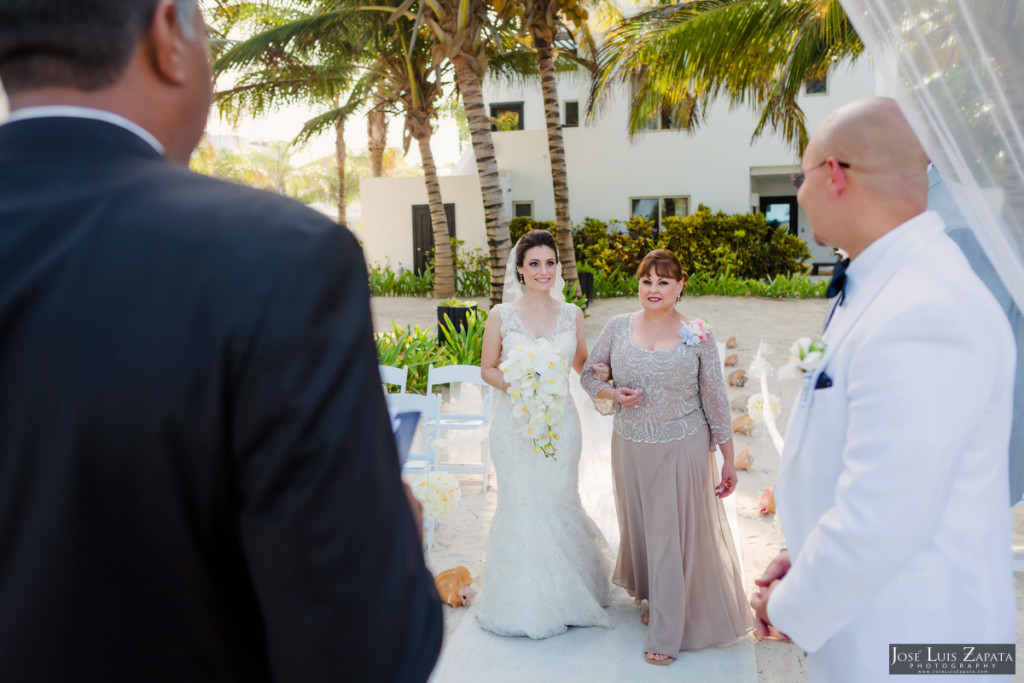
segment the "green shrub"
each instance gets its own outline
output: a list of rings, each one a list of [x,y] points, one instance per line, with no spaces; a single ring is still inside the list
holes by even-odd
[[[379,364],[399,367],[408,366],[407,392],[425,394],[429,366],[447,364],[448,353],[444,347],[438,345],[436,337],[432,329],[424,330],[418,326],[403,328],[392,322],[392,332],[375,335]]]
[[[485,296],[489,294],[490,281],[489,262],[489,257],[481,248],[471,249],[464,248],[464,241],[452,239],[452,248],[455,271],[456,286],[457,294],[462,297]]]
[[[762,280],[742,278],[737,278],[727,274],[712,275],[706,272],[699,272],[691,277],[685,291],[686,295],[700,296],[705,295],[730,296],[750,296],[776,298],[824,298],[828,283],[826,280],[815,281],[802,274],[791,276],[779,276]]]
[[[483,333],[487,318],[487,311],[480,310],[468,313],[466,326],[458,331],[446,315],[443,329],[444,343],[439,345],[433,328],[424,330],[418,326],[403,328],[392,322],[392,332],[376,334],[375,339],[379,364],[400,367],[408,366],[407,392],[422,394],[426,392],[427,378],[430,365],[439,366],[457,364],[480,365]]]
[[[537,221],[528,217],[521,216],[512,219],[509,223],[510,241],[512,247],[525,233],[535,229],[546,230],[556,236],[556,229],[554,221]]]
[[[705,205],[700,205],[696,213],[686,217],[667,217],[663,222],[659,245],[676,253],[686,270],[692,275],[703,272],[712,275],[733,275],[742,279],[762,279],[805,272],[804,260],[810,257],[807,247],[798,237],[788,234],[783,228],[769,224],[762,213],[728,215],[721,211],[714,214]]]
[[[595,273],[594,292],[596,298],[609,298],[625,296],[633,296],[637,294],[638,290],[637,280],[632,273],[628,274],[617,271],[606,273],[602,270]]]
[[[608,224],[600,220],[588,217],[584,219],[582,223],[573,226],[573,240],[576,260],[578,267],[587,262],[586,253],[588,249],[592,247],[600,240],[605,238],[608,233]],[[592,269],[591,272],[597,272]]]
[[[433,289],[433,269],[428,267],[422,275],[417,275],[413,272],[407,270],[398,275],[392,270],[389,264],[381,265],[373,264],[369,270],[369,279],[371,296],[431,296]]]
[[[467,313],[466,325],[460,329],[456,329],[450,318],[446,315],[442,330],[444,337],[444,348],[447,355],[446,362],[440,364],[471,365],[480,365],[481,361],[483,333],[488,314],[483,310],[476,310]]]

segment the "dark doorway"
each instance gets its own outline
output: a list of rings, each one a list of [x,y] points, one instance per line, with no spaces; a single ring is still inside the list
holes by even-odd
[[[798,235],[798,208],[795,196],[781,196],[767,197],[761,196],[760,201],[760,210],[765,216],[767,221],[778,225],[786,229],[789,235]]]
[[[414,272],[418,275],[423,273],[426,267],[429,255],[434,251],[434,240],[429,205],[414,205],[412,209],[413,243],[414,254],[413,265]],[[444,206],[450,237],[455,237],[456,233],[455,222],[455,205],[447,202]]]

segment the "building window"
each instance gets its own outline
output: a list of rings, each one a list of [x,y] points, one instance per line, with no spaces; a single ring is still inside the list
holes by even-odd
[[[533,201],[513,201],[513,217],[522,217],[533,218]]]
[[[523,130],[523,101],[517,102],[495,103],[490,105],[490,109],[491,131],[500,131]]]
[[[653,223],[655,235],[659,233],[663,219],[671,216],[682,217],[689,215],[689,197],[674,196],[676,197],[639,197],[630,199],[630,217],[643,216],[647,218]]]
[[[808,78],[805,82],[805,92],[809,95],[827,95],[827,76],[823,76],[820,78]]]
[[[579,105],[578,101],[565,101],[564,127],[578,127],[579,123]]]

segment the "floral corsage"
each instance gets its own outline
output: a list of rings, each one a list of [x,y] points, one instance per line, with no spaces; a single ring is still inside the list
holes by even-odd
[[[684,344],[690,346],[697,345],[707,340],[708,336],[708,326],[705,320],[696,318],[687,323],[684,323],[678,331],[679,336],[682,338]]]
[[[825,354],[826,346],[821,339],[812,340],[806,336],[795,341],[790,349],[790,362],[779,369],[778,375],[779,379],[786,379],[801,374],[812,372],[820,366]]]

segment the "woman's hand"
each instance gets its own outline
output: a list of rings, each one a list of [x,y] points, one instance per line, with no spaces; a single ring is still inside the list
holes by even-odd
[[[625,387],[618,387],[613,392],[612,397],[612,401],[621,404],[623,408],[631,408],[640,404],[642,399],[642,390]]]
[[[611,381],[611,369],[609,364],[597,362],[589,365],[589,368],[594,371],[594,376],[599,380],[606,382]]]
[[[738,481],[734,465],[730,460],[723,463],[720,483],[715,489],[715,493],[717,497],[722,498],[726,497],[734,492]]]

